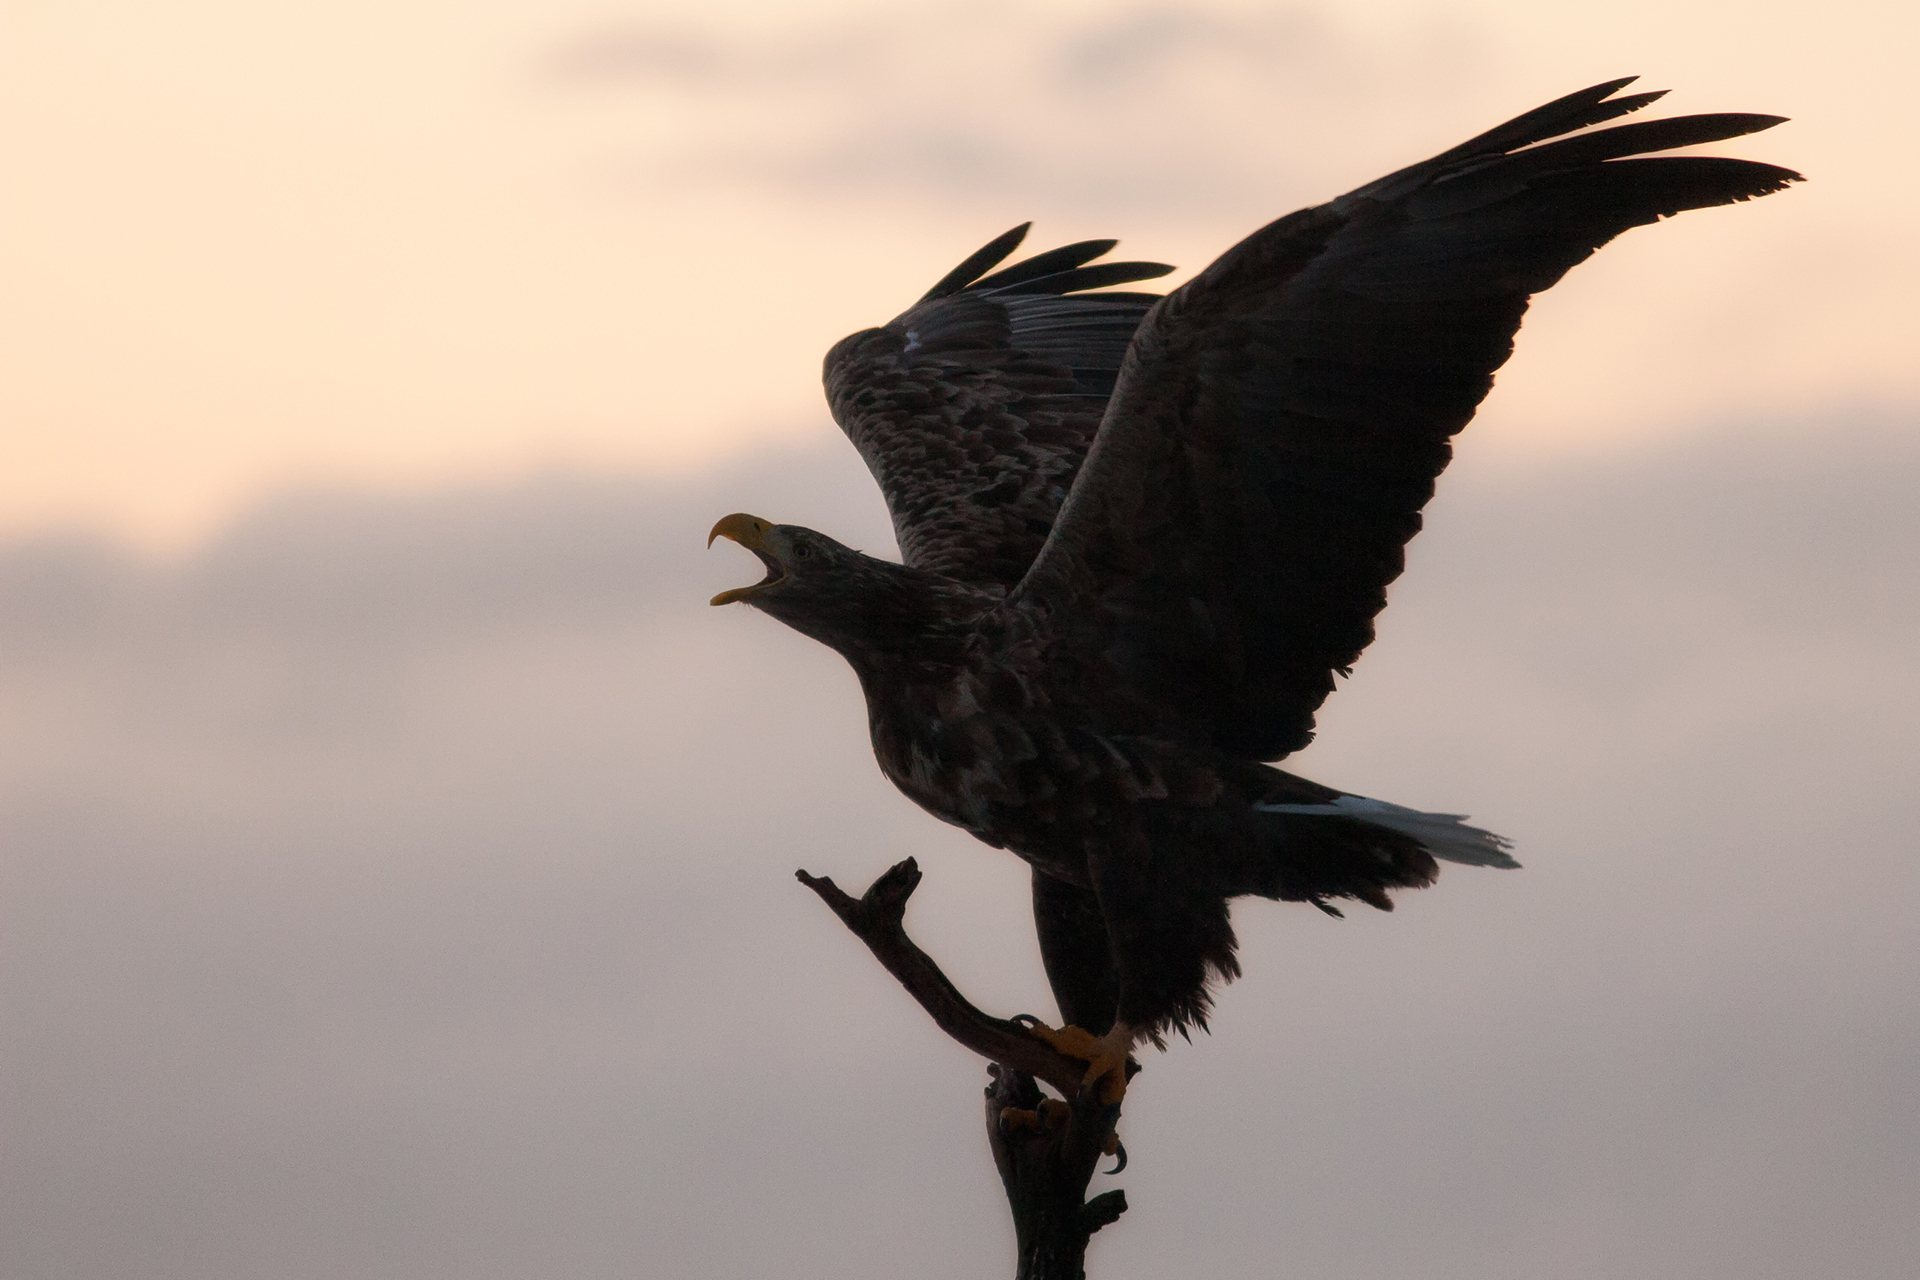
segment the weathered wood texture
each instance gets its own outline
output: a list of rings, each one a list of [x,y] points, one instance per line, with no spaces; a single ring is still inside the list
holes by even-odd
[[[988,1068],[994,1080],[985,1093],[988,1138],[1014,1220],[1018,1253],[1016,1280],[1085,1280],[1084,1258],[1090,1236],[1119,1217],[1127,1207],[1124,1191],[1116,1189],[1086,1200],[1086,1191],[1110,1135],[1119,1107],[1103,1107],[1083,1093],[1072,1106],[1047,1104],[1030,1075],[996,1064]],[[1022,1122],[1009,1123],[1010,1112]]]

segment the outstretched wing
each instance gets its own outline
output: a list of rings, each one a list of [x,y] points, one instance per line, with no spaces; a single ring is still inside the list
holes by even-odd
[[[1050,669],[1084,683],[1097,665],[1133,703],[1132,717],[1245,757],[1272,760],[1309,742],[1316,709],[1365,647],[1451,446],[1507,358],[1528,299],[1623,230],[1683,211],[1770,194],[1800,176],[1783,168],[1731,159],[1629,157],[1756,132],[1780,121],[1767,115],[1700,115],[1623,126],[1546,141],[1639,108],[1660,94],[1611,97],[1624,79],[1565,97],[1421,164],[1259,230],[1169,297],[1138,331],[1103,426],[1044,550],[1007,604],[1048,647]]]
[[[906,563],[975,583],[1013,585],[1024,574],[1045,540],[1099,423],[1129,341],[1158,295],[1129,292],[1085,294],[1085,290],[1153,278],[1173,270],[1164,264],[1123,262],[1086,265],[1115,246],[1111,239],[1067,245],[986,276],[1019,245],[1028,228],[1024,224],[995,239],[953,270],[912,308],[886,326],[852,334],[834,346],[825,361],[826,390],[834,417],[861,453],[883,490]]]

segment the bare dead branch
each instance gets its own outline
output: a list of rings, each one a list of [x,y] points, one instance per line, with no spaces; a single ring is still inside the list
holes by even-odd
[[[1120,1107],[1103,1104],[1083,1086],[1086,1064],[1056,1052],[1017,1022],[988,1016],[963,997],[934,962],[907,937],[903,923],[905,906],[922,875],[911,857],[889,869],[857,900],[838,888],[829,878],[796,873],[871,951],[951,1038],[991,1061],[984,1109],[988,1140],[1013,1216],[1019,1257],[1016,1280],[1085,1280],[1084,1257],[1090,1236],[1119,1217],[1127,1209],[1124,1193],[1116,1189],[1086,1200],[1086,1189],[1101,1157],[1111,1144]],[[1067,1103],[1044,1098],[1035,1078],[1054,1086]]]
[[[798,880],[819,895],[951,1038],[981,1056],[1023,1072],[1052,1086],[1070,1100],[1079,1094],[1087,1063],[1059,1054],[1016,1022],[989,1016],[963,997],[930,957],[906,935],[903,925],[904,907],[923,875],[910,857],[884,872],[859,900],[849,896],[826,877],[813,877],[803,870],[795,873]]]

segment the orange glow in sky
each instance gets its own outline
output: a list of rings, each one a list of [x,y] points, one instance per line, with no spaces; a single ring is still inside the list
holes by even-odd
[[[1196,267],[1260,223],[1412,161],[1557,94],[1623,73],[1677,92],[1656,111],[1775,111],[1795,121],[1720,150],[1802,169],[1813,181],[1782,196],[1628,235],[1539,301],[1476,432],[1520,453],[1629,444],[1704,422],[1813,406],[1911,401],[1920,387],[1909,304],[1920,278],[1912,245],[1915,10],[1903,4],[1611,4],[1604,18],[1510,0],[1299,7],[843,4],[614,5],[558,0],[354,0],[266,6],[235,0],[29,0],[0,21],[0,140],[9,191],[0,212],[0,533],[93,526],[161,547],[186,545],[264,490],[317,483],[425,486],[541,468],[677,470],[827,430],[817,362],[838,335],[889,318],[980,241],[1031,217],[1037,246],[1090,236],[1121,236],[1124,254]]]

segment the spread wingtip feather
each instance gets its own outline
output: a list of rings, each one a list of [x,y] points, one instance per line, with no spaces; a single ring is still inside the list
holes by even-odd
[[[1032,224],[1030,220],[1010,229],[980,248],[948,273],[923,296],[922,302],[934,300],[959,292],[1006,258],[1022,243]]]

